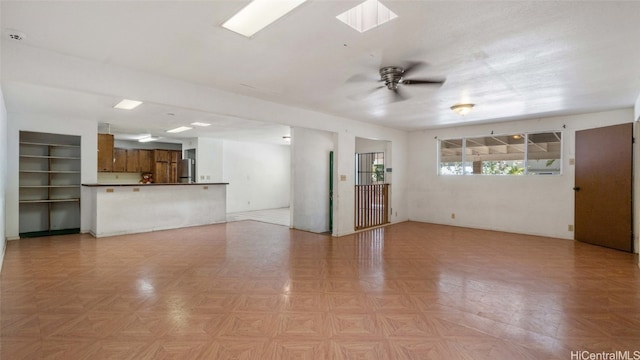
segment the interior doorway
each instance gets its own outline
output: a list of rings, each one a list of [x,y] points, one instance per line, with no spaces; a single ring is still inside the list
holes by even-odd
[[[390,185],[391,169],[389,165],[390,159],[390,142],[357,138],[356,143],[355,166],[355,187],[354,191],[355,199],[354,230],[360,230],[383,225],[389,223],[390,205]]]

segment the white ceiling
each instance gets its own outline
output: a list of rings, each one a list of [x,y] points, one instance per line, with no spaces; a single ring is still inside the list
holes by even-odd
[[[640,91],[639,1],[381,1],[399,17],[366,33],[358,33],[334,17],[362,1],[333,1],[311,0],[253,37],[247,39],[219,26],[248,1],[87,1],[67,2],[1,1],[3,89],[9,112],[41,111],[68,116],[87,116],[112,125],[114,132],[137,134],[150,133],[163,136],[166,129],[196,121],[212,122],[212,127],[193,130],[173,137],[214,136],[234,138],[268,135],[278,141],[289,131],[274,118],[272,124],[199,110],[179,104],[148,103],[129,113],[110,108],[125,95],[105,91],[82,92],[79,87],[52,86],[22,79],[11,70],[23,65],[13,57],[5,58],[6,49],[18,54],[36,49],[92,61],[97,67],[107,65],[143,71],[156,76],[175,79],[286,105],[395,128],[408,130],[596,111],[632,106]],[[403,87],[408,100],[392,103],[389,90],[381,89],[368,96],[363,96],[378,85],[378,68],[389,65],[403,65],[412,60],[428,63],[410,77],[446,79],[445,85]],[[463,118],[451,112],[450,106],[460,102],[476,103],[473,113]],[[27,35],[20,43],[7,37],[14,28]],[[94,83],[89,88],[100,88],[103,78],[81,80]],[[369,77],[370,81],[348,82],[353,77]]]

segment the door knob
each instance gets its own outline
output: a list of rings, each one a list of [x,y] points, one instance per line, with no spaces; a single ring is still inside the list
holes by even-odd
[[[580,187],[573,187],[574,192],[575,191],[579,191],[580,189]]]

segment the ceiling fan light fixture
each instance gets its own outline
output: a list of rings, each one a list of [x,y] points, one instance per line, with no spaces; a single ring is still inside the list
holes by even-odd
[[[457,104],[450,107],[451,110],[459,115],[464,116],[470,113],[473,108],[476,104],[467,103],[465,104]]]

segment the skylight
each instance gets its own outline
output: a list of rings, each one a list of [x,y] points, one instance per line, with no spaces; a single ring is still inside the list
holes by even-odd
[[[127,110],[131,110],[142,104],[142,102],[140,101],[132,100],[128,99],[124,99],[114,106],[114,108],[119,109]]]
[[[223,24],[222,26],[227,29],[240,34],[246,37],[250,37],[277,20],[307,0],[280,0],[276,1],[270,0],[254,0],[246,6]]]
[[[398,16],[377,0],[368,0],[337,16],[336,18],[356,30],[362,33],[385,23],[396,18]]]

